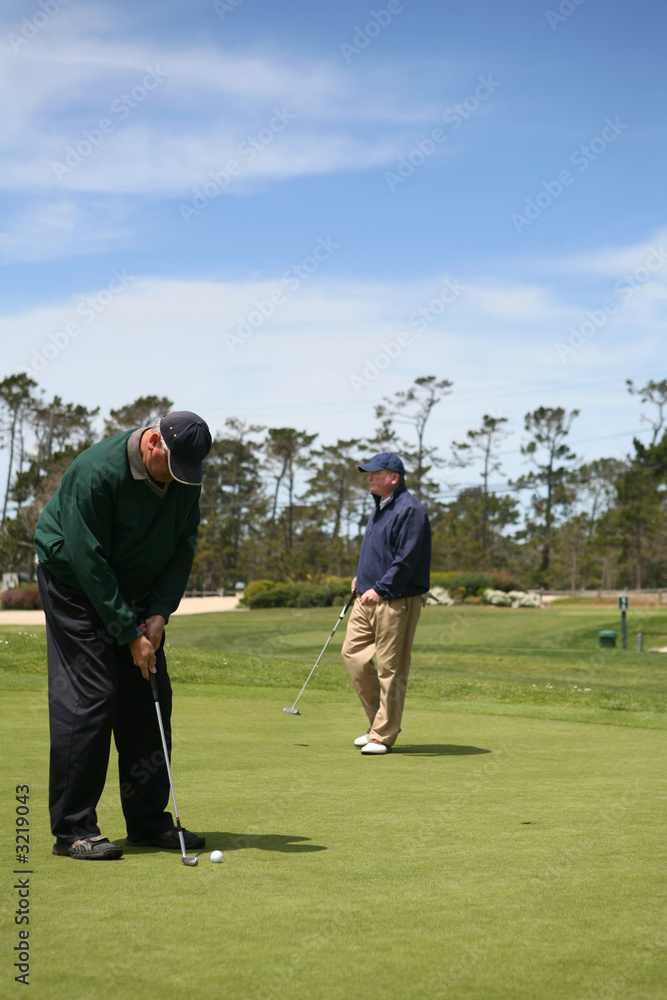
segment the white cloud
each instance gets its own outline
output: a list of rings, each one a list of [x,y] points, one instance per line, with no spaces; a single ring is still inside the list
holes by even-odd
[[[538,286],[525,284],[511,287],[496,284],[487,286],[479,285],[469,290],[470,294],[479,312],[498,319],[520,322],[539,322],[569,317],[571,313],[553,299],[550,293]]]
[[[580,442],[638,428],[638,407],[624,389],[626,376],[641,384],[658,371],[665,350],[653,324],[642,328],[620,316],[588,341],[566,365],[558,361],[554,345],[563,333],[558,301],[534,287],[505,288],[470,285],[454,304],[419,332],[408,320],[417,307],[437,300],[444,280],[391,284],[328,280],[325,264],[298,289],[289,291],[278,275],[260,281],[228,282],[151,279],[127,274],[125,286],[109,275],[109,288],[87,289],[60,302],[0,317],[0,340],[5,374],[28,369],[46,393],[107,411],[150,392],[168,395],[178,407],[199,410],[219,432],[230,415],[272,426],[295,426],[318,434],[321,443],[370,434],[375,425],[374,408],[385,397],[405,388],[419,375],[432,374],[454,381],[454,392],[436,407],[429,425],[429,440],[446,456],[452,440],[463,440],[468,429],[479,425],[483,413],[508,417],[514,433],[503,468],[507,477],[523,472],[519,451],[524,413],[541,405],[581,409],[573,439]],[[247,339],[229,351],[224,337],[282,287],[286,298]],[[393,350],[400,332],[408,330],[413,339],[357,392],[352,380]],[[629,436],[576,446],[586,460],[604,454],[622,455],[631,441]],[[49,362],[37,372],[31,367],[39,356]],[[543,315],[545,301],[555,308],[551,320]],[[525,320],[534,312],[542,318],[538,326]],[[91,298],[98,315],[90,320]]]
[[[73,253],[96,253],[127,245],[132,235],[131,227],[126,222],[128,212],[114,202],[104,201],[89,202],[85,207],[79,202],[66,197],[54,200],[32,199],[30,203],[18,207],[13,215],[4,225],[3,238],[0,242],[0,259],[16,262],[49,260]]]
[[[185,49],[117,39],[108,28],[116,21],[108,8],[94,8],[93,17],[81,21],[64,9],[48,29],[6,59],[0,80],[0,98],[7,113],[1,148],[4,152],[0,184],[7,189],[184,194],[231,159],[241,160],[241,184],[257,177],[281,178],[382,166],[394,161],[414,138],[414,129],[437,120],[448,101],[438,101],[405,87],[400,66],[363,75],[331,61],[302,58],[289,60],[270,51],[242,53],[207,47]],[[239,153],[240,143],[269,126],[277,107],[295,117],[250,159]],[[105,118],[110,125],[97,144],[89,142]]]
[[[634,373],[628,367],[628,324],[620,317],[597,335],[577,355],[575,367],[558,365],[554,345],[563,332],[557,301],[550,320],[545,316],[544,303],[536,288],[487,291],[471,285],[449,309],[420,326],[409,320],[419,306],[437,301],[443,280],[389,285],[327,280],[324,263],[320,272],[292,291],[278,278],[251,282],[171,281],[128,275],[125,284],[111,294],[106,288],[83,291],[63,302],[0,317],[0,339],[7,371],[30,368],[37,356],[47,356],[48,364],[34,373],[41,383],[69,381],[80,390],[90,385],[86,373],[105,373],[94,399],[109,396],[109,405],[118,405],[119,386],[134,384],[138,396],[145,381],[144,362],[150,358],[151,378],[204,387],[209,398],[283,400],[299,388],[302,400],[320,404],[326,399],[359,401],[350,379],[406,330],[411,339],[362,395],[369,400],[418,374],[433,371],[443,377],[476,379],[481,384],[492,380],[507,397],[504,384],[566,382],[572,373],[601,372],[621,362],[619,377]],[[656,348],[650,323],[646,332],[646,364]],[[237,333],[241,323],[248,333],[231,345],[224,335]],[[281,288],[285,296],[271,309],[271,295]],[[642,355],[636,330],[632,340],[632,353]],[[663,309],[664,295],[643,305]],[[524,321],[533,314],[540,315],[539,328]],[[252,384],[239,385],[237,372],[244,372]],[[77,332],[64,337],[68,324],[76,324]],[[110,273],[109,288],[120,284]],[[260,309],[272,314],[262,319]]]
[[[645,267],[648,259],[654,274],[663,271],[667,274],[667,228],[660,228],[647,240],[625,246],[596,248],[577,254],[552,258],[545,258],[539,263],[542,269],[548,268],[556,272],[594,275],[621,280],[626,273],[631,273],[638,268]]]

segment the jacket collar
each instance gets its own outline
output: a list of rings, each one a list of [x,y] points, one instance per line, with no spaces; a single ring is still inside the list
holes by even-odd
[[[391,506],[399,495],[407,491],[406,486],[399,484],[390,496],[389,503],[387,503],[385,508]],[[376,508],[376,512],[380,512],[379,511],[382,498],[379,495],[371,493],[372,496],[375,502]]]

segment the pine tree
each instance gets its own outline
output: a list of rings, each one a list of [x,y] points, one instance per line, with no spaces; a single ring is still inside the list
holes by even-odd
[[[569,480],[572,464],[576,458],[566,441],[573,421],[579,414],[579,410],[573,410],[568,414],[564,408],[541,407],[525,415],[524,428],[533,437],[520,450],[535,466],[535,470],[521,477],[511,484],[519,489],[532,488],[531,503],[533,519],[528,518],[523,537],[532,538],[538,543],[540,550],[540,561],[538,577],[544,583],[549,567],[554,531],[560,517],[565,514],[573,498],[573,494]]]

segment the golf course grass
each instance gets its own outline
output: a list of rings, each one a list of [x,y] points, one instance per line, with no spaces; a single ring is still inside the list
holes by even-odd
[[[286,715],[335,621],[337,609],[261,611],[173,618],[168,628],[168,657],[175,690],[173,774],[183,822],[208,836],[197,868],[185,868],[174,853],[128,848],[122,860],[92,865],[52,856],[47,809],[48,743],[43,629],[0,626],[0,800],[3,806],[3,996],[19,995],[13,965],[18,933],[15,849],[16,785],[30,785],[30,985],[37,998],[156,998],[177,991],[194,998],[340,1000],[365,996],[467,1000],[656,1000],[667,995],[665,863],[665,656],[597,647],[598,629],[619,627],[617,612],[592,608],[509,609],[466,607],[425,609],[417,634],[402,733],[392,755],[364,758],[351,743],[367,726],[340,661],[341,625],[300,703],[301,717]],[[124,831],[113,762],[99,812],[102,831],[122,844]],[[667,632],[667,613],[654,609],[629,627]],[[223,865],[210,864],[208,853],[223,850]]]

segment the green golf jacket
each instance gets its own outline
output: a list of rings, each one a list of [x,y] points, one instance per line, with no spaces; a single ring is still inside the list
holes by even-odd
[[[200,487],[171,482],[163,487],[151,479],[141,460],[139,445],[142,428],[110,437],[81,452],[64,474],[60,487],[44,509],[35,531],[35,543],[40,563],[65,584],[86,593],[108,631],[122,646],[140,635],[134,609],[137,604],[148,605],[146,616],[159,613],[168,619],[181,600],[192,567],[199,519]]]

